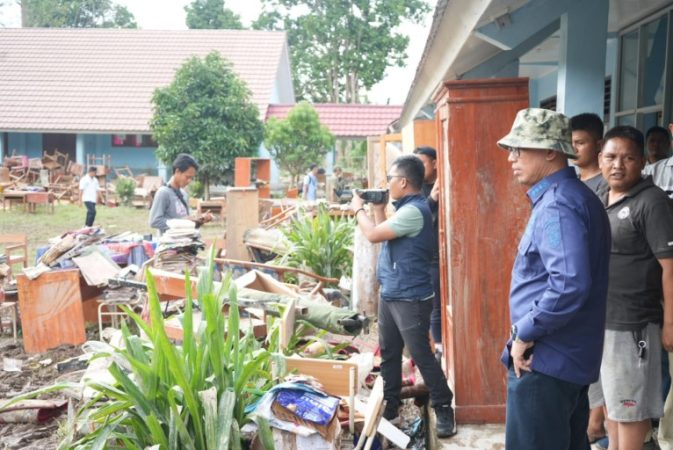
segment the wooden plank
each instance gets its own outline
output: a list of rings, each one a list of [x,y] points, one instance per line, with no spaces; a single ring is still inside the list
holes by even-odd
[[[265,337],[267,331],[266,324],[262,320],[254,318],[241,318],[239,328],[240,336],[243,337],[251,327],[255,338],[260,339]],[[181,323],[178,317],[173,317],[165,321],[165,325],[164,328],[169,338],[182,342],[184,335],[184,331]],[[193,311],[193,321],[196,326],[201,320],[201,312],[197,311]]]
[[[380,287],[376,275],[376,270],[377,262],[380,251],[380,245],[370,243],[364,236],[359,227],[356,227],[354,233],[354,246],[353,268],[352,301],[354,310],[373,316],[377,315],[378,307],[379,291]]]
[[[229,188],[227,192],[227,205],[226,212],[227,216],[226,225],[226,252],[227,258],[242,260],[251,260],[244,242],[244,234],[247,229],[258,226],[259,220],[259,202],[258,191],[253,188]]]
[[[294,357],[285,357],[286,368],[289,373],[295,371],[299,374],[309,375],[315,377],[322,385],[325,392],[333,395],[346,397],[350,395],[350,380],[349,373],[351,368],[355,368],[355,375],[354,379],[357,380],[357,364],[352,362],[321,359]]]
[[[93,251],[90,254],[73,258],[73,262],[80,270],[87,283],[92,286],[102,286],[107,285],[108,280],[116,276],[120,270],[119,266],[109,259],[105,257],[98,251]]]
[[[383,377],[379,376],[375,382],[367,402],[364,418],[364,426],[357,445],[356,450],[363,448],[365,441],[365,437],[370,437],[369,442],[371,442],[371,438],[376,432],[381,409],[383,402]]]
[[[436,149],[437,147],[437,138],[436,123],[434,119],[418,119],[413,121],[414,127],[414,147],[429,146]]]
[[[285,305],[285,309],[281,318],[279,331],[280,335],[279,343],[280,351],[284,351],[288,347],[294,331],[296,300],[294,297]]]
[[[24,275],[17,276],[19,304],[23,334],[24,349],[28,353],[36,353],[45,351],[63,344],[79,345],[85,343],[86,339],[81,297],[79,287],[80,275],[78,270],[49,271],[34,280],[30,280]]]

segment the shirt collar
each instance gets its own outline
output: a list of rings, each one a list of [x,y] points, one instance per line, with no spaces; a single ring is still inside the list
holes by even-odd
[[[532,204],[535,204],[551,186],[562,180],[572,178],[577,179],[577,175],[573,167],[566,167],[545,177],[530,188],[527,192],[527,194]]]
[[[420,193],[417,193],[413,194],[408,194],[404,196],[397,200],[392,201],[393,206],[395,210],[399,209],[402,206],[411,200],[416,197],[419,197],[424,198]]]
[[[644,190],[655,186],[653,182],[652,177],[648,175],[649,176],[643,176],[624,196],[617,201],[611,205],[608,205],[609,191],[610,191],[609,187],[601,192],[599,196],[605,205],[609,207],[613,207],[615,205],[621,203],[625,199],[630,197],[634,197],[638,194]]]

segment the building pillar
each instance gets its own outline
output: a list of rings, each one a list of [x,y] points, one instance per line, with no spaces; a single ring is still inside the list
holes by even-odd
[[[158,167],[157,165],[158,176],[162,178],[164,182],[168,182],[169,178],[168,174],[168,170],[167,166],[163,163],[159,161]]]
[[[606,57],[609,0],[594,0],[596,1],[572,3],[567,12],[562,15],[560,28],[561,40],[559,56],[559,66],[557,86],[557,111],[562,112],[568,116],[572,116],[580,113],[591,112],[603,117],[605,67]]]
[[[0,163],[1,165],[3,161],[6,154],[7,154],[7,150],[5,148],[6,132],[0,132]]]
[[[76,162],[81,165],[85,166],[86,162],[86,157],[84,139],[84,134],[76,134]],[[83,173],[86,173],[87,168],[85,167]]]

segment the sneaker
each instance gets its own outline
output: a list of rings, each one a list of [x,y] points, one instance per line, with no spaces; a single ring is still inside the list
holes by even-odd
[[[607,450],[609,446],[609,441],[607,436],[600,439],[594,443],[595,448],[601,450]]]
[[[457,431],[456,427],[454,411],[451,405],[444,405],[434,408],[437,421],[436,426],[436,430],[438,438],[446,438],[455,435]]]
[[[387,420],[393,422],[399,418],[399,404],[391,402],[387,402],[382,416]]]
[[[652,438],[651,438],[643,444],[643,450],[660,450],[660,448],[657,444],[655,440]]]

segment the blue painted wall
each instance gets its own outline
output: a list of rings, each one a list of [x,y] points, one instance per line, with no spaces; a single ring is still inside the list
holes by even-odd
[[[7,155],[11,155],[14,150],[17,154],[26,155],[30,158],[37,158],[42,156],[42,134],[38,133],[8,133],[8,148],[6,149]]]
[[[529,84],[529,99],[531,107],[539,107],[541,101],[557,94],[557,79],[558,71],[554,70],[546,75],[536,79],[530,79]]]
[[[157,175],[157,167],[159,163],[154,155],[155,147],[112,147],[112,140],[111,135],[97,135],[84,135],[84,144],[86,153],[100,156],[105,154],[111,156],[112,167],[122,167],[128,165],[135,174],[145,173],[153,175]]]
[[[108,134],[88,134],[83,135],[85,154],[106,155],[111,155],[112,167],[129,166],[135,174],[145,173],[153,175],[157,174],[158,162],[154,153],[156,147],[112,147],[112,137]],[[7,154],[11,154],[15,150],[17,154],[26,155],[30,158],[37,158],[42,156],[42,133],[8,133],[8,145]]]

